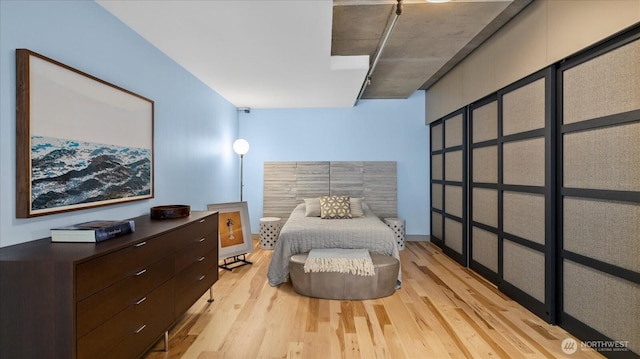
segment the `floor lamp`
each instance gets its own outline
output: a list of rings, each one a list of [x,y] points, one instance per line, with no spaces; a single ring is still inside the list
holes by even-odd
[[[240,155],[241,166],[240,171],[240,200],[242,203],[243,199],[243,157],[249,150],[249,143],[244,139],[237,139],[233,144],[233,148],[236,153]]]
[[[243,200],[243,157],[249,150],[249,143],[244,139],[237,139],[233,144],[233,148],[234,152],[240,155],[241,166],[240,169],[240,202],[244,201]],[[235,268],[252,263],[246,259],[246,254],[241,254],[228,258],[224,259],[224,264],[217,266],[220,268],[230,271]],[[241,263],[237,265],[233,265],[237,263]]]

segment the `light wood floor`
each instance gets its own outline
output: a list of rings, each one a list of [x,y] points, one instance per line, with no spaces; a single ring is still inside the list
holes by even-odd
[[[603,358],[595,352],[577,352],[571,355],[563,354],[560,343],[567,337],[575,338],[559,327],[549,325],[504,295],[472,271],[455,263],[430,242],[408,242],[401,254],[403,287],[390,297],[363,301],[339,301],[308,298],[296,294],[288,282],[276,288],[268,285],[266,275],[272,251],[257,248],[248,257],[254,264],[228,271],[221,271],[219,281],[213,286],[215,302],[207,303],[208,293],[199,300],[169,333],[169,352],[162,352],[160,342],[146,355],[146,359],[169,358],[196,358],[200,359],[223,358],[320,358],[392,358]]]

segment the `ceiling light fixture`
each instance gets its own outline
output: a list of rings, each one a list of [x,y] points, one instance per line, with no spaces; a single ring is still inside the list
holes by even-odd
[[[445,3],[451,1],[449,0],[426,0],[426,2],[433,3]]]

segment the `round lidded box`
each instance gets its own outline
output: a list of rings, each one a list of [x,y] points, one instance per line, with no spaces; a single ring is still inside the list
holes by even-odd
[[[163,205],[161,206],[155,206],[150,209],[150,217],[154,219],[169,219],[186,217],[190,215],[190,205]]]

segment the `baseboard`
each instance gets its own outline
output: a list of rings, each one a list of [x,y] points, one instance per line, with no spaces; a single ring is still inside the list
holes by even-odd
[[[405,241],[430,241],[430,235],[405,235]]]

